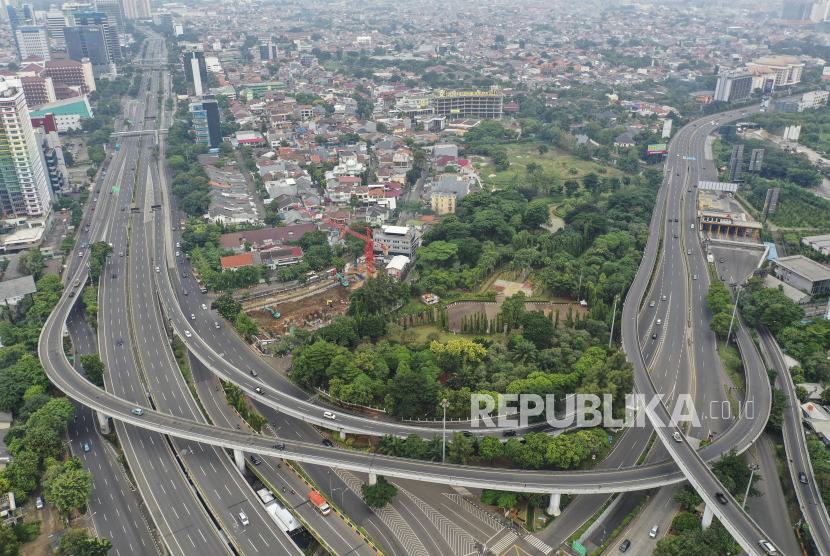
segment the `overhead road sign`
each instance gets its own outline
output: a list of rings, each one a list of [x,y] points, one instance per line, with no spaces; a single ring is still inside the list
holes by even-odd
[[[733,193],[737,191],[738,184],[728,182],[700,181],[698,181],[698,189],[702,190],[715,191],[728,192]]]

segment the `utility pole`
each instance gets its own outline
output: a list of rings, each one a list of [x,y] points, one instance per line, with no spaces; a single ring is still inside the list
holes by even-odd
[[[726,341],[725,347],[727,347],[731,333],[732,328],[734,321],[739,298],[741,292],[740,285],[739,287],[736,299],[735,304],[730,322],[730,325]]]
[[[610,350],[612,341],[615,321],[616,309],[617,302],[619,299],[619,295],[615,295],[614,302],[612,317],[612,324],[611,333],[609,339],[609,343],[608,347]]]
[[[442,463],[446,462],[445,461],[446,441],[446,410],[449,405],[448,399],[444,399],[439,403],[443,409],[443,429],[442,452]]]
[[[752,480],[755,470],[759,468],[758,463],[752,463],[749,467],[751,471],[750,479],[749,480],[743,501],[742,502],[741,508],[744,509],[746,501],[750,489],[752,484]]]

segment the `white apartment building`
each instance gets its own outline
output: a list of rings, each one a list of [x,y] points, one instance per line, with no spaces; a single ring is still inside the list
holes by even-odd
[[[49,39],[45,28],[41,26],[22,26],[15,29],[14,33],[19,55],[21,61],[30,56],[37,56],[47,61],[51,60],[51,52],[49,46]]]
[[[42,218],[47,219],[52,213],[53,196],[49,179],[47,175],[42,151],[35,136],[21,82],[17,78],[0,82],[0,142],[8,144],[8,150],[0,150],[0,165],[7,168],[14,168],[14,173],[8,172],[0,176],[0,209],[4,218],[9,219],[24,217],[38,219]]]

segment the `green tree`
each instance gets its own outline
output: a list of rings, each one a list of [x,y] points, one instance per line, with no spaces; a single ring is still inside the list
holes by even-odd
[[[107,556],[113,545],[110,541],[105,538],[100,539],[83,539],[77,542],[74,547],[74,556]]]
[[[732,297],[731,293],[726,287],[722,281],[716,280],[710,285],[709,290],[705,297],[709,309],[714,315],[731,310],[731,305],[730,305]]]
[[[255,322],[244,312],[240,311],[236,318],[236,327],[242,337],[248,340],[252,336],[257,334],[259,329]]]
[[[87,505],[92,488],[92,474],[81,469],[69,468],[52,479],[44,489],[44,497],[63,513],[75,508],[83,508]]]
[[[481,458],[486,460],[491,463],[496,458],[504,455],[504,447],[498,438],[487,434],[478,444],[478,453]]]
[[[772,400],[769,417],[767,422],[766,429],[771,432],[780,432],[782,429],[784,416],[784,412],[789,405],[789,399],[779,388],[772,388]]]
[[[710,328],[718,337],[725,338],[729,332],[730,323],[732,319],[732,315],[726,312],[722,312],[715,315],[710,323]]]
[[[440,385],[434,378],[422,372],[411,369],[407,363],[400,363],[395,377],[389,380],[387,387],[388,393],[385,400],[389,411],[404,420],[426,412],[433,408],[437,401]]]
[[[42,252],[38,249],[31,249],[19,257],[18,262],[18,267],[21,273],[32,276],[36,282],[43,277],[43,270],[45,266],[45,260]]]
[[[58,551],[62,554],[75,554],[75,546],[79,541],[90,538],[86,529],[72,528],[60,538]]]
[[[18,540],[16,535],[12,527],[0,526],[0,556],[17,556],[21,544]]]
[[[541,200],[537,200],[528,204],[522,216],[522,220],[523,224],[531,228],[537,228],[549,224],[550,220],[550,209],[546,202]]]
[[[688,511],[692,511],[696,508],[703,502],[702,498],[691,485],[687,485],[682,489],[674,494],[674,500],[683,508]]]
[[[104,379],[105,365],[101,360],[99,354],[95,354],[85,355],[81,355],[81,361],[83,369],[87,379],[98,387],[103,388],[104,386]]]
[[[448,448],[448,458],[447,456],[448,462],[463,465],[467,465],[469,460],[471,459],[475,451],[472,441],[460,431],[456,431],[453,435],[452,441]]]
[[[436,241],[426,246],[421,246],[415,251],[419,259],[419,264],[427,268],[433,268],[442,267],[455,260],[458,252],[458,245],[452,243],[448,243],[444,241]]]
[[[392,501],[397,494],[397,488],[387,482],[384,476],[378,476],[376,484],[372,486],[364,484],[361,487],[363,499],[367,506],[375,508],[382,508]]]
[[[684,533],[686,531],[701,529],[701,522],[699,517],[694,513],[687,511],[679,514],[673,518],[672,523],[673,528],[680,533]]]

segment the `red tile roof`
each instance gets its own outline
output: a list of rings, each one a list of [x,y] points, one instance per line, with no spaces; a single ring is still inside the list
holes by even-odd
[[[250,253],[246,253],[246,254],[230,256],[220,258],[221,265],[223,269],[230,268],[234,268],[244,266],[252,265],[253,263],[252,255]]]

